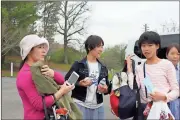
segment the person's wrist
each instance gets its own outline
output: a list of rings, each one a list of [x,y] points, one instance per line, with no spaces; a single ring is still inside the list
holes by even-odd
[[[55,72],[53,71],[55,70],[50,69],[51,73],[51,77],[54,77]]]
[[[57,100],[57,99],[54,93],[52,96],[54,100],[55,103]]]
[[[132,66],[127,66],[127,69],[132,69]]]
[[[81,82],[80,81],[79,85],[85,87],[85,85]]]
[[[58,93],[56,92],[53,97],[54,97],[54,101],[58,99]]]
[[[167,96],[165,94],[162,99],[164,99],[162,100],[166,102],[167,100]]]
[[[64,91],[61,89],[55,93],[54,96],[56,100],[60,98],[60,97],[64,95]]]
[[[79,82],[79,86],[82,86],[82,84],[83,83]]]
[[[104,93],[107,93],[108,91],[108,89],[106,89],[105,88]]]
[[[57,92],[59,92],[59,94],[64,95],[65,93],[65,89],[61,89]]]
[[[133,72],[132,71],[131,68],[128,68],[127,71],[129,73]]]

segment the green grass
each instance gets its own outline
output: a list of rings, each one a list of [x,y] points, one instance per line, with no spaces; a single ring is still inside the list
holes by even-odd
[[[48,64],[51,69],[58,70],[65,72],[66,72],[70,69],[71,65],[63,64],[61,64],[50,62]],[[10,62],[8,63],[12,62],[19,63],[21,62],[21,58],[18,56],[6,56],[6,62]],[[2,68],[1,76],[4,77],[10,77],[11,75],[10,71],[10,67],[9,66],[9,70]],[[19,71],[14,71],[14,75],[12,76],[16,77],[18,72]]]
[[[112,80],[113,74],[109,72],[108,75],[108,79],[111,80]]]
[[[69,70],[71,66],[70,64],[61,64],[50,62],[48,64],[51,69],[58,70],[65,72],[69,71]],[[20,63],[21,59],[19,56],[6,56],[6,61],[7,61],[10,62],[8,61],[16,62]],[[10,77],[10,70],[6,70],[2,69],[1,76],[2,76],[5,77],[3,76]],[[114,73],[110,72],[108,74],[108,79],[111,80],[112,80],[112,78],[115,72],[119,72],[119,70],[114,70]],[[14,77],[16,77],[18,71],[14,71]]]
[[[48,65],[50,66],[50,68],[57,70],[64,71],[65,72],[69,71],[69,70],[71,66],[72,65],[66,64],[59,64],[50,62]]]
[[[11,77],[11,73],[9,69],[9,71],[7,70],[2,70],[1,75],[3,77]],[[17,72],[13,72],[13,77],[16,77],[17,76]]]
[[[49,63],[50,68],[55,70],[59,70],[65,72],[66,72],[70,69],[71,65],[61,64]],[[11,73],[10,70],[2,70],[1,75],[3,77],[11,77]],[[13,77],[16,77],[18,72],[19,71],[14,71],[13,75],[14,73]]]
[[[20,63],[21,61],[22,60],[20,56],[6,56],[6,60],[5,58],[6,62],[13,62]]]

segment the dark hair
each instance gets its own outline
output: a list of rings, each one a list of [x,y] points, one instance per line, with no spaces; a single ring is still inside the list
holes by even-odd
[[[127,72],[127,62],[128,61],[124,60],[124,66],[122,70],[122,72]],[[135,61],[132,59],[131,58],[132,62],[132,71],[134,75],[135,73]]]
[[[19,72],[20,70],[23,66],[27,59],[27,55],[24,60],[22,60],[19,67]],[[30,50],[31,52],[34,48],[34,47]]]
[[[138,44],[140,48],[142,44],[146,43],[159,45],[160,48],[160,45],[161,39],[159,34],[155,32],[151,31],[146,31],[148,32],[144,32],[143,35],[142,33],[138,41]]]
[[[180,46],[177,44],[174,43],[168,46],[166,51],[166,55],[168,55],[170,50],[174,47],[176,48],[179,53],[180,53]]]
[[[27,56],[25,59],[21,61],[19,68],[19,72],[20,71],[27,59]]]
[[[97,47],[101,45],[101,42],[103,46],[104,44],[104,42],[101,37],[100,37],[96,35],[90,35],[86,40],[84,44],[85,44],[85,48],[88,55],[89,51],[90,51]]]

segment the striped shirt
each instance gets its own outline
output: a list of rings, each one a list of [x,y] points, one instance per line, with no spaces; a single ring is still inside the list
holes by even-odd
[[[152,65],[146,64],[145,65],[145,71],[148,76],[149,76],[152,83],[154,87],[157,90],[162,93],[166,94],[167,98],[167,102],[171,101],[175,99],[179,96],[179,86],[176,77],[176,72],[172,63],[169,61],[165,59],[161,59],[161,61],[156,64],[150,64]],[[141,97],[141,101],[142,103],[146,103],[152,100],[149,94],[147,94],[147,99],[146,96],[145,87],[143,83],[144,78],[143,63],[136,68],[136,80],[139,87],[141,86],[140,93]],[[133,73],[129,73],[128,76],[129,80],[130,78],[129,82],[133,82],[132,77],[133,79]],[[133,88],[133,86],[129,86],[132,88]],[[133,85],[132,83],[131,85]]]

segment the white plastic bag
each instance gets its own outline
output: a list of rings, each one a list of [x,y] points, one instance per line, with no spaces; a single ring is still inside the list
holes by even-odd
[[[166,102],[160,101],[156,102],[153,102],[153,104],[150,111],[148,116],[147,119],[148,120],[149,119],[150,120],[154,119],[161,120],[175,120],[175,119],[170,110]]]

